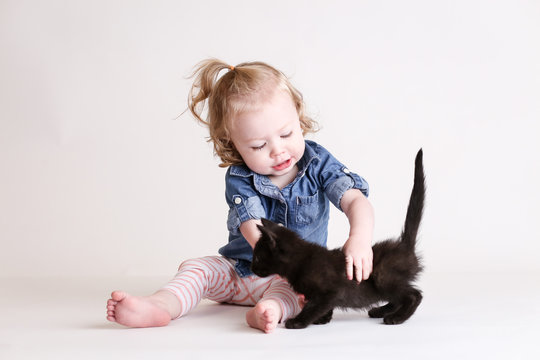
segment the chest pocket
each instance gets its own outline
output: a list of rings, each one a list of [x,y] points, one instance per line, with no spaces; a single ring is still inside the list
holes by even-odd
[[[319,197],[318,192],[311,196],[298,196],[296,203],[296,222],[299,224],[309,224],[318,218],[319,214]]]

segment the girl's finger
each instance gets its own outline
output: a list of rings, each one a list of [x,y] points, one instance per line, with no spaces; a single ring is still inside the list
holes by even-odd
[[[345,259],[346,261],[346,268],[347,278],[350,280],[354,279],[353,278],[353,260],[352,256],[348,255],[347,255]]]

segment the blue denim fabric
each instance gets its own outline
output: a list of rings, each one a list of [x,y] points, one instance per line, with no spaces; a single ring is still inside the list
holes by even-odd
[[[229,242],[218,251],[222,255],[237,260],[235,267],[240,276],[252,275],[250,268],[252,257],[252,249],[239,230],[241,223],[251,219],[266,218],[283,225],[295,231],[303,238],[326,247],[330,201],[341,211],[340,202],[341,198],[346,191],[352,188],[361,190],[368,197],[369,189],[368,183],[361,177],[350,171],[321,146],[314,142],[306,140],[304,155],[297,165],[299,170],[295,179],[281,190],[272,183],[268,177],[254,172],[244,165],[230,167],[226,174],[226,199],[229,209],[227,224],[229,232]]]

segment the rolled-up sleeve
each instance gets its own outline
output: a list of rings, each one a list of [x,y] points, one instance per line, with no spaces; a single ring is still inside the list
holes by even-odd
[[[321,167],[320,177],[324,191],[329,200],[340,210],[342,211],[340,203],[344,193],[350,189],[358,189],[367,197],[369,194],[369,186],[366,180],[357,174],[351,171],[328,152],[324,148],[320,147],[319,152]]]
[[[369,195],[369,186],[366,180],[356,174],[350,172],[346,173],[344,172],[345,175],[337,178],[337,179],[327,186],[325,192],[330,201],[339,209],[342,211],[340,203],[344,193],[350,189],[357,189],[361,191],[366,197]],[[344,170],[348,171],[346,168]]]
[[[252,177],[246,177],[232,176],[227,173],[226,180],[226,200],[229,207],[229,211],[227,221],[227,227],[231,234],[238,234],[240,225],[244,222],[251,219],[259,219],[265,217],[265,211],[261,202],[260,198],[251,185]]]

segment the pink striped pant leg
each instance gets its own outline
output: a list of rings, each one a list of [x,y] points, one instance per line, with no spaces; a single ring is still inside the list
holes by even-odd
[[[237,288],[233,298],[230,301],[230,303],[242,305],[255,305],[260,302],[266,300],[271,300],[275,301],[279,304],[282,311],[282,315],[281,322],[285,321],[289,318],[296,316],[301,310],[299,295],[294,292],[289,284],[283,279],[277,275],[261,278],[254,275],[242,278],[238,278],[237,283]]]
[[[178,272],[175,277],[164,286],[161,290],[168,290],[177,296],[181,305],[180,317],[184,315],[194,308],[203,298],[209,298],[212,300],[220,302],[227,302],[234,296],[235,290],[235,281],[237,275],[232,264],[225,258],[218,256],[211,256],[184,261],[180,266]]]
[[[272,299],[280,304],[282,311],[282,315],[281,322],[285,322],[287,319],[292,318],[299,314],[302,309],[299,294],[296,294],[288,282],[277,275],[272,277],[269,287],[263,293],[260,301]]]

